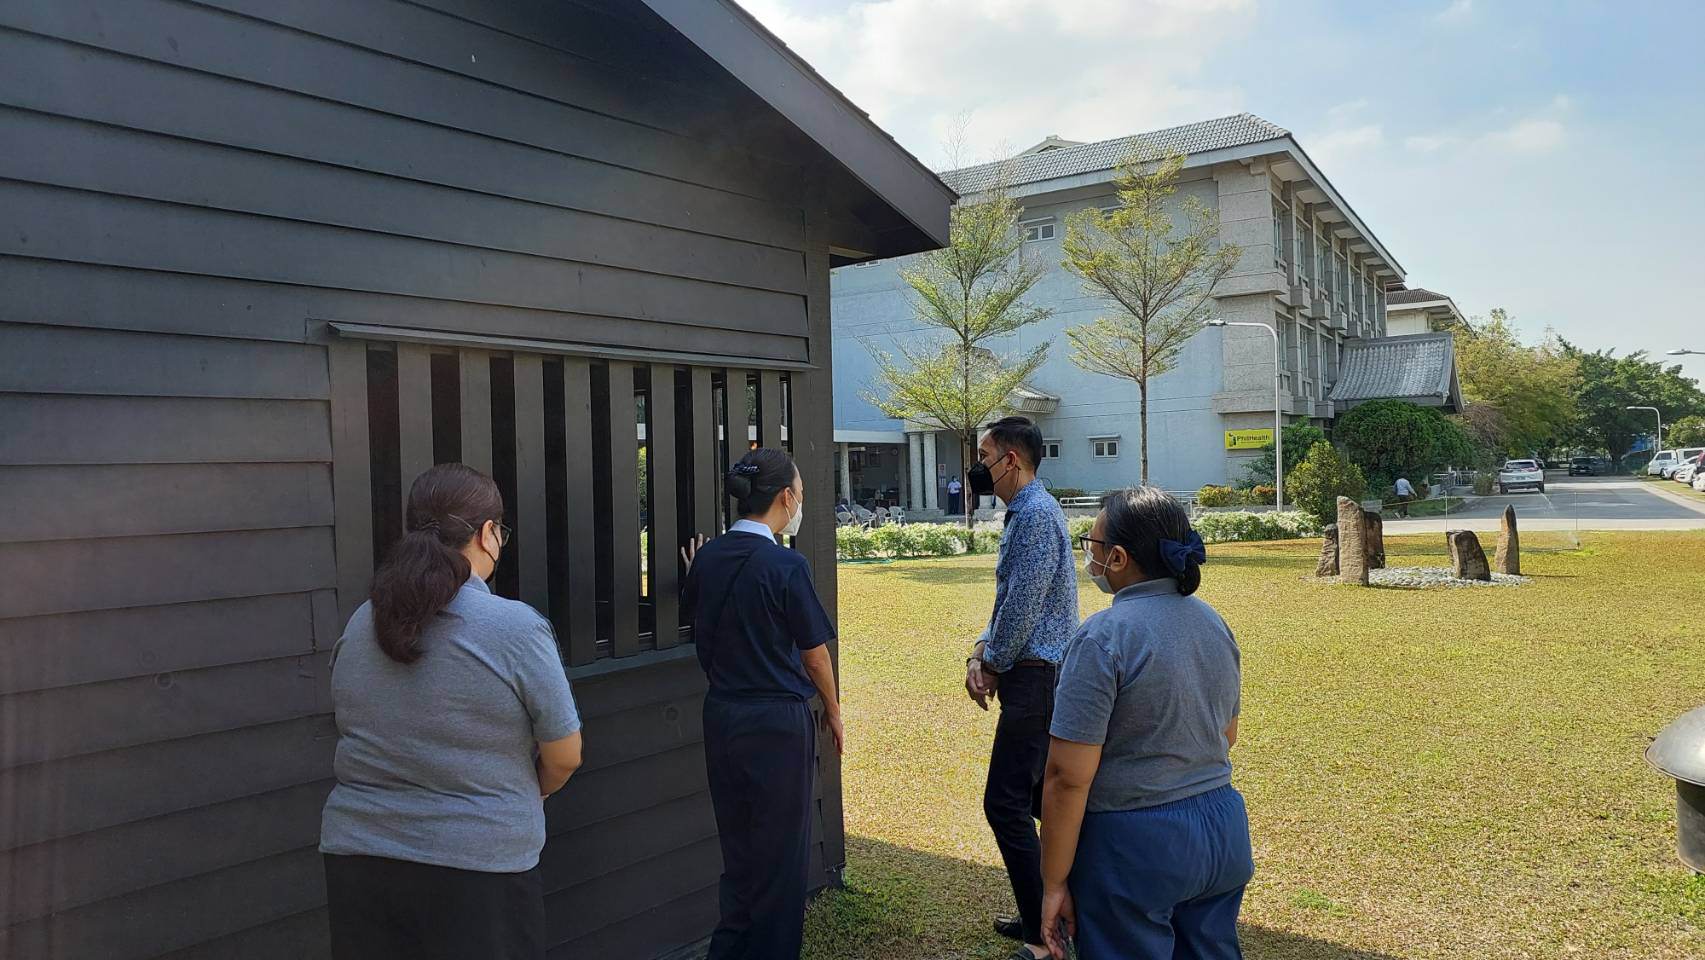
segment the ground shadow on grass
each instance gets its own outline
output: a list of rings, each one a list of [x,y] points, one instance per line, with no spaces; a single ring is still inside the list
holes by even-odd
[[[1010,956],[1014,946],[990,930],[991,917],[1012,912],[1011,891],[1004,873],[991,865],[938,855],[854,835],[848,837],[849,864],[844,888],[825,891],[813,902],[807,917],[805,960],[996,960]],[[1391,955],[1348,947],[1319,939],[1243,923],[1239,935],[1248,960],[1398,960]]]

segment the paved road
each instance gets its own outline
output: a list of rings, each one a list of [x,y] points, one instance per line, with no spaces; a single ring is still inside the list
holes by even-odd
[[[1450,528],[1495,529],[1506,505],[1513,504],[1523,529],[1667,530],[1684,529],[1705,529],[1705,502],[1688,498],[1679,485],[1641,481],[1622,477],[1570,477],[1560,472],[1550,472],[1545,493],[1516,493],[1469,499],[1462,511],[1447,518],[1387,522],[1386,529],[1395,533],[1428,532]],[[1675,494],[1665,496],[1667,486],[1675,486]]]

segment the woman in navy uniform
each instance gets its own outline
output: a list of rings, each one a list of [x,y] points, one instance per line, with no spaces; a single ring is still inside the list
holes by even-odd
[[[704,735],[709,784],[725,863],[719,891],[721,919],[711,939],[708,960],[783,960],[800,956],[807,888],[817,731],[808,701],[815,692],[823,701],[822,721],[840,752],[844,733],[828,644],[835,630],[815,591],[805,556],[779,544],[778,537],[796,535],[803,515],[803,480],[789,455],[769,448],[750,451],[727,475],[727,489],[742,516],[723,536],[685,551],[689,567],[681,605],[692,623],[697,655],[710,683],[704,706]]]

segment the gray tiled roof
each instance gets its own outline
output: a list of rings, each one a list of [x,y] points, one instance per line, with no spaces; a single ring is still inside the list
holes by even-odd
[[[1366,340],[1352,340],[1345,343],[1341,363],[1341,376],[1331,391],[1330,400],[1345,406],[1376,399],[1402,399],[1421,404],[1461,408],[1455,368],[1453,336],[1449,333],[1428,333]]]
[[[1006,161],[992,162],[941,173],[942,180],[961,194],[975,193],[992,185],[1003,162],[1011,164],[1011,183],[1017,185],[1113,168],[1134,153],[1146,157],[1158,157],[1174,152],[1191,154],[1281,139],[1290,136],[1289,131],[1254,115],[1241,114],[1188,124],[1129,136],[1055,149]]]
[[[1450,300],[1447,295],[1422,288],[1414,288],[1390,293],[1387,297],[1387,306],[1400,306],[1408,304]]]

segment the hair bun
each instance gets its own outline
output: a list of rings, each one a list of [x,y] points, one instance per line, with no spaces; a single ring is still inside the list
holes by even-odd
[[[740,469],[740,464],[725,476],[725,481],[728,493],[737,499],[744,499],[752,493],[752,480],[750,476]]]

